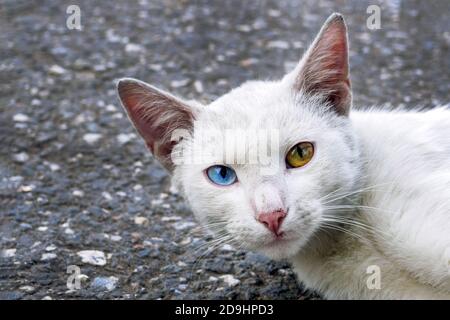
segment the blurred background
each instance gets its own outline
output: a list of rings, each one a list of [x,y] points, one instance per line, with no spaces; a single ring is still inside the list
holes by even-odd
[[[430,107],[449,103],[450,75],[450,2],[446,0],[426,1],[413,0],[381,1],[264,0],[246,1],[171,0],[103,1],[0,0],[0,299],[75,299],[79,298],[164,299],[202,298],[235,299],[315,299],[320,297],[302,289],[286,262],[273,262],[258,254],[240,251],[228,245],[209,253],[208,245],[212,238],[202,232],[185,203],[170,187],[169,178],[146,150],[122,110],[115,93],[115,79],[126,76],[138,78],[187,98],[209,101],[247,80],[256,78],[277,79],[295,65],[327,17],[335,10],[344,14],[349,28],[351,67],[355,107],[378,105],[410,107]],[[381,10],[380,29],[371,30],[367,27],[368,5],[378,5]],[[67,28],[67,7],[74,4],[79,6],[81,30]]]

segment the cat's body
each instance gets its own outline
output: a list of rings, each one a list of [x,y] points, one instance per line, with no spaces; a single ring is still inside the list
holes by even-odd
[[[273,258],[284,258],[290,260],[301,281],[327,298],[375,298],[379,299],[426,298],[450,298],[450,109],[440,108],[425,112],[372,110],[350,112],[351,96],[348,65],[346,28],[342,16],[335,14],[327,22],[295,70],[277,82],[249,82],[221,97],[207,106],[183,101],[167,93],[132,79],[124,79],[118,83],[119,94],[130,118],[154,155],[173,175],[173,179],[191,206],[196,217],[218,235],[217,243],[228,242],[246,249],[259,251]],[[253,149],[250,143],[236,151],[234,161],[215,151],[219,149],[227,153],[229,146],[212,139],[217,131],[231,133],[230,139],[245,140],[242,129],[246,131],[276,128],[276,147],[265,140],[256,144],[271,147],[270,160],[274,170],[265,171],[267,163],[252,163],[248,160]],[[194,162],[188,155],[201,153],[209,156]]]
[[[359,142],[363,166],[363,183],[358,203],[361,207],[353,214],[357,223],[363,223],[364,227],[349,227],[350,231],[359,235],[362,239],[340,232],[336,233],[314,249],[302,253],[292,259],[294,269],[307,286],[315,289],[332,299],[450,299],[450,109],[439,108],[434,110],[421,112],[407,111],[403,112],[375,110],[351,112],[350,118]],[[380,270],[380,288],[371,287],[367,285],[375,271]]]

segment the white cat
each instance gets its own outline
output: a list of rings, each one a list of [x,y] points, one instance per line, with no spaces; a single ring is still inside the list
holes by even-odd
[[[278,82],[254,81],[246,83],[206,106],[193,102],[187,102],[135,79],[121,79],[118,84],[119,96],[131,120],[156,158],[173,174],[174,181],[182,191],[198,219],[217,233],[218,241],[227,241],[246,249],[259,251],[275,259],[284,258],[291,261],[298,278],[308,287],[331,299],[450,299],[450,109],[442,108],[422,112],[410,111],[385,111],[378,109],[351,112],[351,93],[349,75],[347,30],[342,15],[332,14],[295,69]],[[228,161],[216,151],[224,146],[207,135],[227,131],[227,138],[243,139],[242,130],[277,129],[277,149],[269,156],[278,166],[276,171],[263,174],[260,165],[248,162]],[[177,161],[197,152],[210,155],[207,161]],[[247,159],[252,149],[247,143],[245,148],[237,150],[236,158]],[[179,130],[190,133],[177,141],[173,138]],[[213,141],[204,144],[201,151],[196,150],[197,141]],[[174,149],[180,157],[174,157]]]

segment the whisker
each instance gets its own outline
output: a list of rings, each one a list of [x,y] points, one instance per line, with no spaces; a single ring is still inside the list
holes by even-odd
[[[379,229],[364,223],[358,220],[356,220],[352,218],[345,218],[329,216],[324,217],[325,221],[326,221],[339,223],[356,227],[360,228],[363,230],[368,231],[381,236],[385,237],[389,236],[389,234]]]
[[[323,224],[322,222],[321,227],[327,228],[333,230],[340,231],[356,238],[362,241],[366,241],[368,239],[366,239],[360,235],[342,227],[337,226],[332,224],[324,223]]]
[[[383,184],[379,184],[366,187],[343,194],[337,195],[337,196],[322,203],[324,205],[328,204],[328,203],[336,201],[347,197],[353,195],[360,193],[386,185],[392,183],[381,183]]]
[[[344,188],[346,186],[342,186],[337,189],[320,198],[319,197],[319,201],[326,200]],[[368,176],[369,175],[365,175],[360,177],[360,180],[365,180]]]
[[[362,205],[337,205],[333,206],[325,206],[325,209],[336,211],[341,211],[351,209],[359,209],[376,210],[382,212],[393,214],[397,214],[396,213],[395,211],[387,210],[375,207]]]

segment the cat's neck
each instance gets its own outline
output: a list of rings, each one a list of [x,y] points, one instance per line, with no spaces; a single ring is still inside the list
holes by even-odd
[[[370,237],[366,233],[364,227],[358,227],[358,225],[362,225],[365,223],[361,219],[362,215],[360,209],[363,204],[366,193],[367,185],[367,181],[362,179],[358,182],[356,192],[350,192],[350,197],[345,199],[341,204],[347,206],[349,210],[343,211],[339,211],[339,218],[344,218],[345,223],[333,223],[329,222],[325,225],[319,227],[319,228],[301,251],[301,255],[305,257],[311,256],[324,259],[328,256],[333,255],[336,251],[340,250],[342,246],[350,242],[357,241],[366,240]],[[361,176],[365,176],[363,170],[362,168]]]
[[[340,230],[335,229],[331,228],[323,228],[319,229],[301,251],[301,256],[306,257],[325,258],[331,255],[339,249],[343,242],[347,242],[350,235],[342,230],[348,227],[344,225],[339,225]]]

